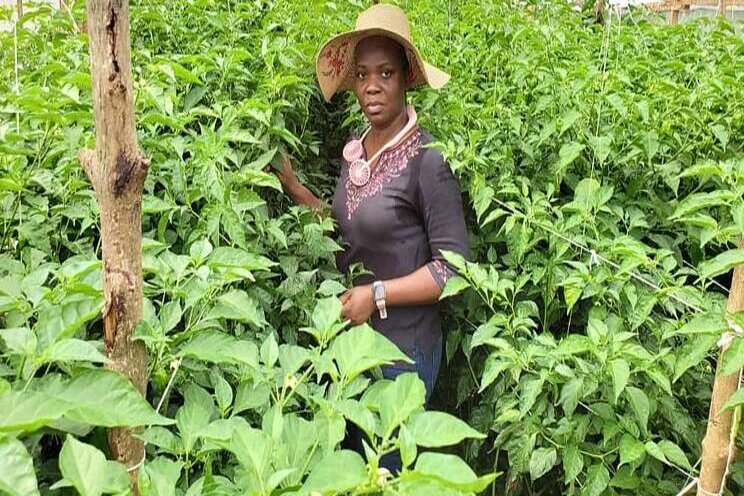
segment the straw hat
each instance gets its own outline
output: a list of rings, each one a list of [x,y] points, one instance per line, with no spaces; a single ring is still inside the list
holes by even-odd
[[[411,39],[409,22],[404,12],[398,6],[378,4],[362,12],[357,19],[355,29],[332,38],[323,45],[318,54],[316,61],[316,72],[323,95],[327,101],[338,91],[352,90],[354,86],[354,60],[356,45],[363,39],[370,36],[379,35],[389,37],[403,46],[409,63],[408,88],[414,88],[428,84],[432,88],[439,89],[445,85],[449,79],[449,75],[424,61]]]

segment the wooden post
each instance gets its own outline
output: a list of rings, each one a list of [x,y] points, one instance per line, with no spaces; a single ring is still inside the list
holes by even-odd
[[[670,19],[669,24],[674,25],[678,24],[679,13],[679,9],[672,9],[670,12]]]
[[[16,3],[16,7],[18,20],[20,20],[23,15],[23,4],[22,0],[17,0]]]
[[[105,350],[112,363],[110,367],[127,377],[144,396],[147,384],[147,356],[143,343],[130,340],[133,330],[143,315],[141,240],[141,207],[143,186],[148,169],[148,161],[139,151],[135,129],[131,66],[128,0],[88,0],[86,8],[92,80],[92,92],[96,134],[96,150],[80,150],[79,159],[94,188],[100,209],[100,232],[102,244],[102,270],[105,305],[103,312]],[[108,431],[108,441],[113,457],[129,468],[136,466],[143,457],[144,447],[141,441],[132,436],[130,429],[116,428]],[[130,471],[135,495],[137,470]]]
[[[703,496],[710,494],[718,494],[725,485],[725,475],[728,464],[733,462],[733,456],[729,460],[729,447],[733,416],[733,411],[720,412],[723,407],[729,399],[737,390],[739,381],[739,372],[724,376],[716,375],[714,382],[706,434],[702,444],[702,462],[697,494]],[[744,310],[744,266],[737,266],[734,271],[727,303],[727,311],[731,313]],[[721,359],[728,345],[724,344],[721,349],[720,355]],[[741,240],[738,247],[744,248],[744,240]],[[723,360],[719,359],[717,368],[719,369]]]

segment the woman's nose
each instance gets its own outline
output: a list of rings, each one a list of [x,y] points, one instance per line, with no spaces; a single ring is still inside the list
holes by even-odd
[[[379,82],[376,77],[372,76],[373,77],[369,77],[368,82],[365,89],[365,92],[369,94],[374,94],[379,93],[381,89],[380,86]]]

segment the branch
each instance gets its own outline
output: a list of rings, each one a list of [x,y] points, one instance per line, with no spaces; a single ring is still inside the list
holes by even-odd
[[[96,161],[96,154],[94,150],[88,149],[82,149],[78,151],[78,158],[82,167],[85,172],[95,191],[99,192],[99,181],[97,171],[98,169]]]

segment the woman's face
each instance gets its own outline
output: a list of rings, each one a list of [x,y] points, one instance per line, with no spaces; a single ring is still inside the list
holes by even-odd
[[[385,37],[376,36],[363,39],[357,46],[356,50],[354,91],[361,107],[363,112],[373,127],[384,128],[392,122],[404,112],[405,103],[404,99],[406,76],[403,65],[402,48],[397,42]]]

